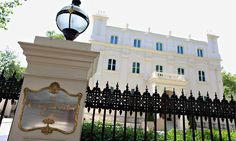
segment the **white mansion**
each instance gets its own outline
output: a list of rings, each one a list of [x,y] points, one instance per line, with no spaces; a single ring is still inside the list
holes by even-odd
[[[220,98],[223,96],[223,86],[221,74],[221,66],[220,64],[221,60],[218,48],[217,40],[218,36],[207,34],[208,42],[176,37],[169,35],[163,35],[149,32],[145,32],[129,29],[128,27],[124,28],[109,26],[107,24],[108,17],[100,15],[93,15],[93,29],[91,37],[92,50],[100,52],[100,56],[98,62],[98,67],[95,74],[90,81],[90,85],[91,87],[95,86],[96,81],[98,80],[101,88],[104,88],[108,80],[110,86],[115,88],[117,81],[122,91],[128,82],[130,89],[134,89],[138,84],[140,92],[144,92],[146,85],[150,91],[154,91],[155,87],[157,87],[159,93],[163,92],[164,88],[170,91],[172,91],[174,87],[178,96],[183,88],[187,95],[188,95],[191,89],[196,97],[199,90],[203,96],[208,92],[213,99],[216,92]]]

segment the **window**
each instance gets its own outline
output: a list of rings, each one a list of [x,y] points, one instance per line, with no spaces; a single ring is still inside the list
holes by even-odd
[[[163,66],[159,65],[156,65],[156,72],[163,72]]]
[[[203,57],[203,50],[201,49],[197,49],[197,53],[198,57]]]
[[[108,62],[108,70],[110,70],[115,71],[116,67],[116,60],[114,59],[109,59]]]
[[[156,45],[156,50],[161,51],[163,51],[163,44],[159,42],[157,42]]]
[[[201,81],[205,82],[205,72],[203,71],[198,71],[199,79],[199,81]]]
[[[141,40],[137,39],[134,39],[134,41],[133,46],[139,48],[141,47]]]
[[[110,38],[110,43],[113,44],[118,44],[118,36],[116,36],[112,35]]]
[[[136,73],[139,74],[140,72],[140,63],[138,62],[133,62],[132,71],[132,73]]]
[[[178,74],[180,75],[184,75],[184,70],[185,69],[181,68],[176,69],[178,70]]]
[[[181,46],[177,46],[177,53],[179,54],[183,54],[184,52],[183,47]]]

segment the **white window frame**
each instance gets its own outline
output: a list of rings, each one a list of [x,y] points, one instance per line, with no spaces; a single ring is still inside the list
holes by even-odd
[[[163,72],[163,66],[161,65],[156,65],[156,72],[164,73]]]
[[[113,44],[118,44],[118,39],[119,39],[117,35],[111,35],[110,38],[110,43]]]
[[[159,51],[163,51],[163,43],[161,42],[156,42],[156,50]]]
[[[178,45],[177,48],[177,53],[180,54],[184,54],[184,47],[180,45]]]
[[[185,69],[183,68],[178,68],[177,71],[178,75],[185,75]]]
[[[114,71],[116,70],[116,63],[117,63],[116,59],[108,59],[108,61],[107,70]]]
[[[140,48],[141,46],[141,39],[137,39],[137,38],[133,40],[133,47]]]
[[[198,80],[201,82],[205,82],[206,80],[206,75],[205,71],[199,70],[198,73]]]
[[[132,65],[132,73],[140,74],[140,63],[138,62],[133,62]]]
[[[203,57],[204,55],[204,50],[199,48],[197,50],[197,56],[199,57]]]

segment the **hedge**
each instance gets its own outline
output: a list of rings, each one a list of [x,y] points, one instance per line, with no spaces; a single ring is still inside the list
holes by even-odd
[[[96,141],[102,141],[101,137],[102,127],[102,122],[95,122],[94,124],[93,137],[91,134],[91,122],[85,122],[83,123],[82,132],[82,141],[91,141],[91,137],[92,138]],[[113,125],[112,123],[106,123],[105,128],[104,140],[107,141],[112,141]],[[116,141],[123,141],[123,131],[124,129],[122,125],[118,124],[116,124]],[[126,141],[133,141],[134,133],[134,129],[132,128],[127,128],[126,133]],[[142,129],[137,129],[137,133],[136,140],[139,141],[143,141],[144,139],[144,130]],[[174,140],[174,130],[172,129],[168,131],[167,136],[167,140],[169,141]],[[154,131],[150,130],[152,131],[147,131],[147,140],[150,141],[154,141]],[[200,141],[202,140],[201,135],[201,131],[199,130],[195,130],[195,139],[196,141]],[[215,141],[219,141],[219,133],[217,129],[213,129],[213,136]],[[204,130],[205,141],[210,141],[210,131],[207,129]],[[177,130],[177,141],[182,141],[183,139],[183,133],[181,130]],[[191,130],[187,130],[186,133],[186,139],[187,141],[191,141],[192,139],[192,134]],[[164,139],[164,133],[162,132],[157,132],[157,140],[159,141],[163,141]],[[228,141],[227,135],[227,131],[226,130],[222,130],[222,135],[223,141]],[[231,139],[232,141],[236,141],[236,133],[235,131],[231,131]]]

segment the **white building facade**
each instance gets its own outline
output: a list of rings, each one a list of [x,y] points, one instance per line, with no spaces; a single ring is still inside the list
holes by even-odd
[[[178,96],[181,94],[181,90],[183,89],[188,97],[191,89],[193,91],[193,95],[197,97],[199,90],[204,97],[208,92],[211,98],[214,98],[216,92],[219,98],[222,98],[223,94],[223,86],[221,74],[221,66],[220,64],[221,60],[217,42],[218,36],[207,34],[207,42],[175,37],[171,35],[164,35],[152,33],[150,31],[145,32],[129,29],[128,26],[124,28],[109,26],[107,24],[108,17],[100,15],[93,15],[93,29],[91,37],[92,50],[100,52],[97,70],[95,74],[90,80],[90,87],[95,86],[96,81],[99,81],[99,87],[104,88],[108,80],[110,86],[115,87],[117,82],[123,91],[128,83],[131,90],[133,89],[138,85],[140,91],[143,92],[147,86],[150,92],[153,92],[156,87],[161,95],[165,87],[170,93],[174,88]]]

